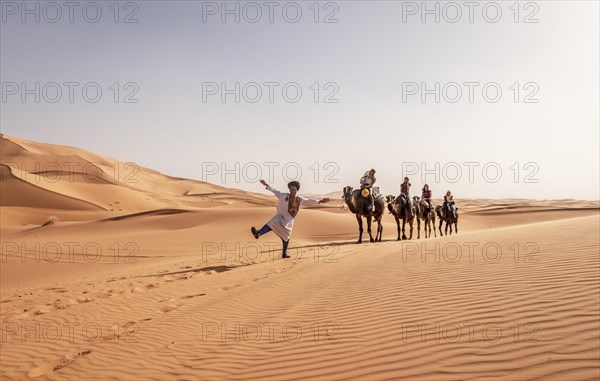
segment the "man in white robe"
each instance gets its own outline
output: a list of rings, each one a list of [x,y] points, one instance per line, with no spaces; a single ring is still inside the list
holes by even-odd
[[[282,258],[290,258],[287,254],[287,250],[295,218],[301,206],[315,205],[328,202],[328,197],[320,200],[307,198],[303,198],[296,195],[300,187],[299,181],[293,181],[288,184],[289,193],[281,192],[267,184],[263,179],[259,181],[265,186],[267,190],[273,192],[278,199],[277,210],[277,214],[270,220],[258,231],[254,226],[250,229],[255,238],[257,239],[262,235],[272,231],[281,238],[283,245]]]

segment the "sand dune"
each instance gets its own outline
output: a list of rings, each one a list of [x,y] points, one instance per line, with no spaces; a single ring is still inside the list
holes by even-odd
[[[598,374],[598,242],[590,239],[599,229],[597,216],[593,216],[486,230],[430,240],[320,246],[301,241],[292,251],[292,261],[270,260],[267,246],[259,252],[264,258],[254,262],[230,240],[229,257],[222,260],[221,253],[204,255],[198,244],[185,251],[179,238],[164,234],[136,257],[139,263],[45,263],[45,267],[69,266],[70,275],[17,281],[3,288],[2,312],[7,341],[3,346],[3,373],[9,380],[38,375],[55,379],[77,379],[90,374],[102,378],[129,379],[143,373],[145,378],[163,379],[169,374],[207,379],[277,379],[300,378],[337,379],[347,378],[368,379],[408,378],[413,379],[596,379]],[[39,343],[21,336],[21,323],[46,327],[76,323],[103,330],[100,337],[75,330],[72,338],[65,336],[52,343],[48,332]],[[472,259],[467,249],[473,242],[502,250],[474,250]],[[97,272],[76,269],[88,265]],[[5,265],[16,265],[11,258]]]
[[[84,209],[80,205],[85,202],[91,205],[88,208],[116,211],[143,210],[173,207],[203,207],[234,204],[271,204],[264,196],[193,180],[171,177],[133,163],[128,163],[95,154],[78,148],[39,143],[2,135],[0,139],[0,160],[2,164],[2,196],[0,200],[0,206],[51,207],[57,209]],[[56,194],[64,195],[64,200],[58,200]],[[49,205],[38,204],[48,199]]]
[[[174,178],[140,167],[139,183],[129,184],[106,177],[109,166],[121,162],[72,147],[50,145],[2,136],[1,228],[0,311],[2,330],[0,375],[3,380],[166,379],[238,380],[341,379],[370,380],[398,379],[419,380],[594,380],[600,379],[600,235],[600,209],[597,201],[557,200],[462,200],[458,235],[419,239],[396,241],[396,225],[390,214],[384,216],[383,242],[357,245],[356,219],[335,200],[323,207],[303,209],[296,222],[288,260],[280,259],[281,242],[272,232],[257,241],[249,234],[249,226],[260,226],[274,214],[273,198],[191,180]],[[103,170],[102,182],[89,182],[84,173],[75,181],[66,181],[64,172],[56,183],[33,178],[35,162],[46,163],[77,159]]]
[[[23,206],[39,208],[52,208],[78,210],[97,210],[102,208],[97,205],[78,198],[45,189],[33,183],[28,182],[14,175],[10,167],[4,165],[0,165],[0,176],[2,176],[2,181],[1,206]]]

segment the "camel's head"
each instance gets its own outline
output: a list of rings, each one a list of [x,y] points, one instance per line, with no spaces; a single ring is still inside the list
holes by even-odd
[[[395,196],[391,195],[387,195],[386,197],[386,201],[388,204],[392,204],[395,200]]]
[[[350,198],[352,194],[353,188],[352,186],[345,186],[343,189],[343,199],[346,201],[348,201]]]
[[[420,199],[420,197],[418,196],[414,196],[413,199],[414,203],[417,204],[419,203]]]

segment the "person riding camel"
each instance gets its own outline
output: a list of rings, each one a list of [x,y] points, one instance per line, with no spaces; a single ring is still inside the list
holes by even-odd
[[[263,180],[259,182],[278,197],[277,214],[270,220],[258,231],[255,227],[251,227],[251,232],[256,239],[265,234],[272,231],[281,238],[283,246],[282,258],[291,258],[287,254],[287,250],[295,218],[301,206],[310,205],[314,205],[328,202],[329,198],[324,198],[320,200],[309,198],[304,198],[296,195],[300,187],[299,181],[292,181],[288,183],[289,194],[282,192],[272,187]]]
[[[360,180],[360,184],[361,188],[365,188],[369,190],[369,199],[371,203],[371,209],[374,213],[375,209],[375,199],[372,188],[376,181],[375,172],[377,172],[373,169],[370,169],[372,170],[366,172]]]
[[[432,197],[432,193],[430,189],[428,184],[425,184],[422,190],[422,200],[426,202],[428,206],[427,213],[430,213],[432,209],[432,203],[431,199]]]
[[[449,189],[444,197],[444,207],[453,214],[454,218],[456,218],[456,210],[455,203],[453,199],[453,195]]]
[[[404,199],[404,203],[407,209],[409,215],[412,215],[412,206],[409,193],[410,191],[411,184],[408,177],[404,177],[404,181],[401,185],[401,192],[400,197]]]

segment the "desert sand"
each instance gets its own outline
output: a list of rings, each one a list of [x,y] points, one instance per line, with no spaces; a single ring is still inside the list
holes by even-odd
[[[395,379],[426,380],[596,380],[600,378],[600,211],[598,201],[556,200],[457,200],[461,213],[457,235],[396,241],[396,225],[391,215],[385,213],[383,242],[356,244],[358,230],[354,216],[335,198],[325,205],[303,209],[297,219],[290,247],[291,260],[280,260],[281,241],[271,233],[255,241],[248,227],[260,226],[274,214],[275,197],[173,177],[73,147],[44,144],[4,135],[1,139],[0,219],[2,248],[0,317],[2,322],[1,380],[185,380]]]

